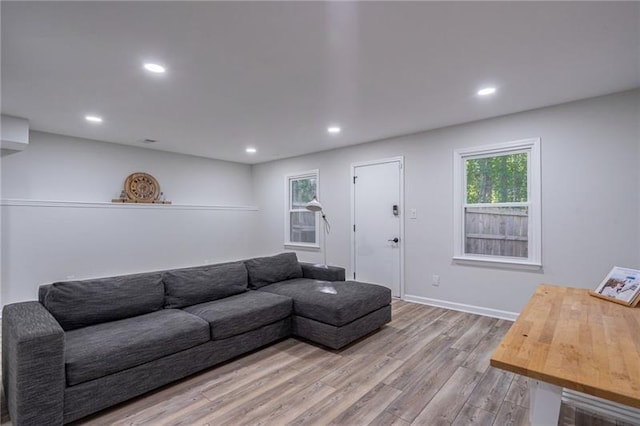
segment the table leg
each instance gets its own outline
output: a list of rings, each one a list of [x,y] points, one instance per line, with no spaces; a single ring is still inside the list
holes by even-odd
[[[558,424],[562,395],[562,387],[539,381],[530,379],[529,383],[530,397],[530,421],[532,426],[555,426]]]

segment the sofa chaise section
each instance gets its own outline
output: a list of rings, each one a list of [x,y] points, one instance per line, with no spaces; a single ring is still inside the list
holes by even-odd
[[[280,282],[261,287],[260,291],[283,295],[293,298],[292,333],[296,336],[315,342],[337,350],[379,328],[391,320],[391,292],[387,287],[353,281],[336,281],[332,282],[305,278],[299,278]]]
[[[391,290],[382,286],[354,281],[345,281],[344,269],[298,263],[295,253],[284,253],[276,256],[252,259],[246,262],[249,278],[249,286],[256,290],[290,297],[293,301],[292,331],[294,335],[337,350],[375,330],[391,320]]]

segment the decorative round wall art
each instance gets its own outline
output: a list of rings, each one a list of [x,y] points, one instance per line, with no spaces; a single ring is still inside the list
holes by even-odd
[[[141,172],[137,172],[128,176],[125,182],[125,192],[130,200],[138,202],[152,202],[157,201],[160,192],[160,188],[158,182],[152,175]]]
[[[158,198],[161,194],[159,182],[150,174],[142,172],[136,172],[128,176],[125,181],[124,190],[123,190],[120,198],[112,200],[113,202],[134,203],[151,203],[170,204],[170,202]]]

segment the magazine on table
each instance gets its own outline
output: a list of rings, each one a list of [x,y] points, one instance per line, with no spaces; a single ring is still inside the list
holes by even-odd
[[[640,293],[640,270],[626,268],[615,266],[604,279],[592,294],[599,297],[609,299],[617,303],[631,306],[635,306],[640,299],[638,296]]]

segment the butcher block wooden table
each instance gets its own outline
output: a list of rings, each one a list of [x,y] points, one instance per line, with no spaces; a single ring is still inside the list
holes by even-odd
[[[530,393],[530,420],[533,425],[557,425],[563,387],[569,389],[592,395],[629,406],[640,408],[640,309],[624,306],[590,296],[588,290],[541,284],[524,309],[505,336],[490,360],[492,366],[531,378]]]

